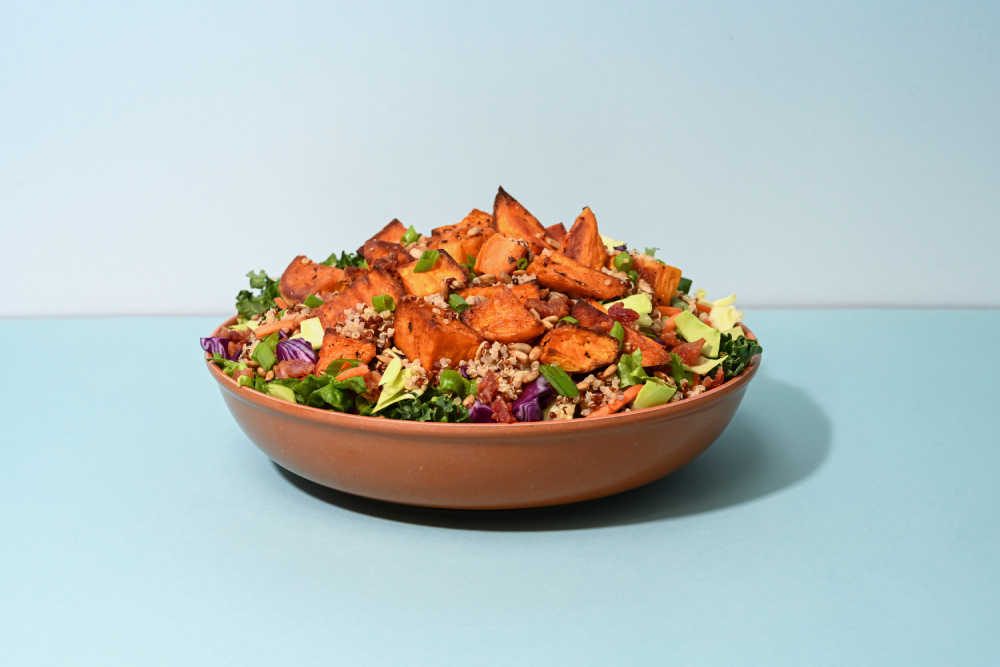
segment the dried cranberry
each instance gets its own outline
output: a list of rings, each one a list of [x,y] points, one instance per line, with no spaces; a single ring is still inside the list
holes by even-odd
[[[620,302],[612,305],[608,312],[609,316],[616,321],[621,322],[624,326],[628,326],[639,319],[639,315],[636,311],[623,307]]]

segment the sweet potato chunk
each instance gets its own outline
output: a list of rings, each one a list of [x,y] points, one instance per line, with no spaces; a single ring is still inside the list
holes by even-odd
[[[384,269],[376,267],[355,278],[350,286],[318,308],[314,312],[325,328],[331,328],[338,322],[343,322],[346,309],[354,308],[359,302],[371,306],[373,296],[384,295],[391,296],[397,304],[402,300],[404,293],[398,282]]]
[[[626,283],[619,279],[583,265],[578,262],[559,253],[553,253],[549,255],[537,255],[532,263],[526,269],[527,273],[536,275],[538,281],[541,285],[576,298],[589,296],[602,300],[612,299],[622,295],[627,289]]]
[[[592,269],[599,270],[608,264],[609,255],[599,234],[596,218],[587,206],[574,223],[563,243],[562,253],[567,256]]]
[[[471,303],[472,297],[479,297],[485,299],[492,298],[505,292],[511,292],[524,304],[530,299],[540,299],[540,288],[538,282],[533,280],[517,285],[506,286],[500,283],[488,286],[473,286],[459,290],[455,292]]]
[[[483,245],[478,255],[474,269],[479,274],[492,274],[496,276],[502,273],[511,274],[516,268],[519,260],[528,256],[529,248],[512,239],[506,237],[501,234],[495,234]]]
[[[553,249],[544,239],[546,235],[546,228],[500,186],[494,202],[493,219],[498,233],[512,238],[526,241],[530,243],[533,251],[537,254],[544,249]]]
[[[570,314],[571,307],[569,299],[563,297],[546,301],[542,301],[537,298],[531,298],[526,300],[524,304],[526,308],[535,310],[543,318],[553,316],[562,318]]]
[[[647,367],[668,364],[670,360],[669,354],[665,348],[631,327],[625,327],[624,351],[631,354],[637,348],[642,350],[643,365]],[[580,326],[602,333],[609,333],[615,322],[611,317],[583,300],[578,300],[572,309],[571,316],[580,321]]]
[[[432,229],[432,235],[439,236],[458,229],[470,229],[473,227],[480,227],[484,232],[487,237],[496,231],[492,216],[490,214],[478,209],[473,209],[461,222]]]
[[[415,259],[398,243],[383,241],[376,239],[370,239],[365,244],[362,253],[369,266],[375,266],[376,261],[382,259],[387,259],[394,260],[393,267],[409,263]]]
[[[279,289],[284,298],[289,301],[302,301],[310,294],[317,294],[322,291],[331,292],[338,292],[348,285],[344,277],[344,271],[336,267],[331,267],[316,263],[301,254],[295,258],[282,274],[279,285]]]
[[[407,229],[398,219],[394,219],[372,237],[372,240],[379,240],[399,244]]]
[[[413,262],[397,269],[401,282],[407,293],[417,296],[425,296],[441,291],[442,281],[447,278],[463,282],[467,280],[467,274],[451,256],[448,252],[441,250],[435,264],[430,270],[418,273],[414,271],[418,262]]]
[[[567,232],[564,225],[561,221],[560,223],[545,228],[547,235],[563,245]]]
[[[536,338],[546,331],[544,325],[529,312],[511,290],[504,290],[494,297],[464,311],[461,315],[461,321],[474,330],[487,340],[503,343],[525,343]]]
[[[472,359],[478,346],[483,340],[480,335],[461,322],[454,311],[436,308],[421,299],[408,298],[397,304],[394,322],[394,344],[408,359],[419,360],[426,371],[434,370],[433,364],[443,358],[451,359],[451,368],[457,368],[459,361]]]
[[[544,336],[539,344],[542,348],[541,363],[559,365],[568,373],[588,373],[614,363],[619,354],[619,341],[609,335],[599,333],[568,322],[561,322]]]
[[[376,343],[352,339],[337,333],[332,329],[327,329],[325,333],[314,373],[318,376],[322,375],[331,362],[338,359],[355,359],[367,364],[376,354]]]
[[[470,237],[469,232],[474,228],[466,226],[448,229],[444,233],[434,235],[428,243],[430,249],[444,250],[459,263],[467,263],[469,255],[474,259],[480,254],[481,250],[488,238],[487,232],[492,233],[492,228],[484,229],[482,228]]]
[[[654,259],[647,259],[645,255],[631,254],[634,269],[638,272],[640,278],[644,280],[653,288],[656,299],[661,305],[669,305],[678,287],[682,274],[680,269],[665,264],[661,264]]]

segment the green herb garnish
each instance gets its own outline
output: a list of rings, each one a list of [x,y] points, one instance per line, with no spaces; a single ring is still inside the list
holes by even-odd
[[[451,294],[449,297],[449,304],[454,311],[461,313],[465,310],[470,307],[466,300],[461,296],[457,294]]]
[[[425,250],[422,254],[413,270],[414,273],[421,273],[430,271],[435,265],[438,260],[440,254],[438,250]]]
[[[613,264],[618,271],[627,272],[632,268],[632,262],[631,258],[627,252],[621,252],[614,257]]]
[[[655,252],[660,248],[656,247],[652,247],[652,248],[647,247],[646,249],[645,247],[645,254],[651,257],[655,257]]]
[[[681,276],[678,286],[677,291],[684,294],[688,294],[692,285],[692,281],[689,279]]]
[[[257,343],[250,357],[259,364],[266,372],[270,370],[277,361],[275,354],[266,339]]]
[[[389,295],[377,295],[372,298],[372,304],[374,309],[378,312],[390,311],[391,312],[395,310],[395,303],[393,298]]]
[[[550,383],[553,387],[560,395],[572,398],[579,395],[579,391],[576,386],[566,373],[564,369],[557,365],[552,365],[544,364],[539,367],[539,371]]]
[[[326,302],[321,299],[313,294],[310,293],[305,299],[304,302],[305,305],[311,308],[316,308],[321,306]]]
[[[245,290],[240,291],[236,298],[236,310],[243,321],[251,319],[255,315],[260,315],[276,306],[274,299],[280,295],[279,288],[279,282],[272,279],[262,270],[258,272],[250,271],[247,275],[251,289],[259,290],[258,294]]]
[[[404,246],[415,242],[419,239],[420,235],[411,224],[400,240],[400,244]]]
[[[528,262],[527,258],[522,258],[518,260],[516,266],[517,270],[524,270],[528,267]]]

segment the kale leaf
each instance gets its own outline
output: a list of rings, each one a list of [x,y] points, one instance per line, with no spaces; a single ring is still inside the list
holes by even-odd
[[[338,259],[336,252],[332,254],[321,264],[328,266],[335,266],[342,269],[349,267],[358,267],[367,266],[365,258],[361,255],[352,253],[341,252]]]
[[[420,421],[449,422],[454,423],[468,421],[468,411],[461,403],[456,404],[453,399],[443,394],[437,388],[431,387],[423,395],[414,400],[406,400],[395,403],[381,413],[385,418],[412,421]]]
[[[251,289],[259,290],[257,295],[248,290],[241,290],[236,297],[236,309],[240,317],[245,320],[250,318],[254,315],[259,315],[277,306],[273,300],[279,296],[279,282],[272,279],[262,270],[258,272],[251,271],[246,275],[249,279]]]
[[[742,336],[736,337],[724,333],[721,337],[720,346],[720,355],[727,355],[721,364],[726,381],[738,375],[747,367],[752,357],[762,353],[762,348],[756,340],[751,340]]]

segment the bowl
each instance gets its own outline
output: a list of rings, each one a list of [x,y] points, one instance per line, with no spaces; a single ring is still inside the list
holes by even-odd
[[[207,364],[235,421],[254,444],[278,465],[313,482],[355,495],[402,504],[455,509],[513,509],[565,504],[616,494],[653,482],[685,466],[707,449],[726,430],[761,362],[758,356],[740,376],[695,397],[659,407],[587,419],[502,425],[418,423],[338,413],[290,403],[238,385],[214,364]],[[234,324],[234,317],[220,326]]]

